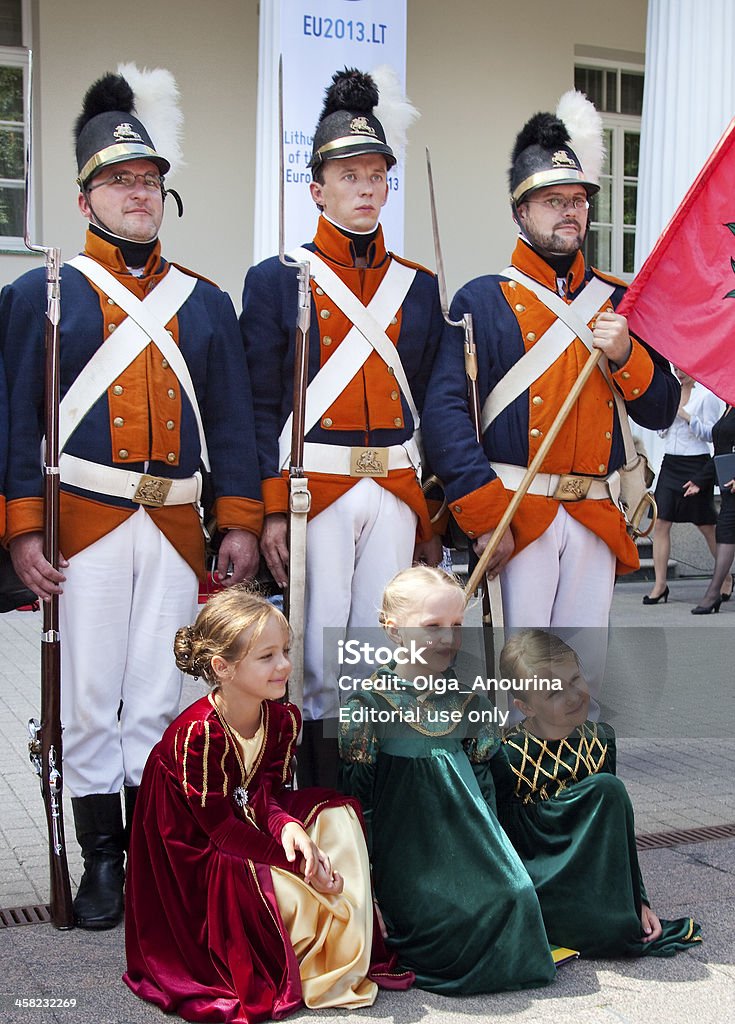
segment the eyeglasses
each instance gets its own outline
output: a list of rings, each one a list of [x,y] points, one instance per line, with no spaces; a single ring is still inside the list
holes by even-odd
[[[575,210],[588,210],[590,205],[588,200],[579,196],[568,198],[557,196],[553,196],[546,199],[538,200],[526,199],[525,202],[543,206],[555,212],[563,211],[570,207]]]
[[[87,190],[91,191],[100,187],[107,186],[117,186],[128,189],[135,187],[138,179],[141,179],[145,188],[156,191],[161,190],[163,183],[163,177],[153,172],[141,173],[136,174],[127,170],[122,170],[114,173],[109,177],[103,181],[90,185]]]

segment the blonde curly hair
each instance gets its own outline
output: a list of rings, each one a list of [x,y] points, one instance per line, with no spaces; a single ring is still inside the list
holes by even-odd
[[[177,630],[173,647],[177,667],[186,674],[203,678],[213,690],[219,687],[217,676],[212,667],[212,658],[219,656],[230,662],[236,662],[245,657],[262,632],[267,622],[273,617],[280,621],[285,632],[289,632],[288,622],[280,611],[252,588],[241,584],[220,592],[211,597],[203,607],[192,625],[184,626]]]

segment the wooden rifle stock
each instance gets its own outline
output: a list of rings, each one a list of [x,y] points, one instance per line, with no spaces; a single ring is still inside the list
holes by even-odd
[[[50,910],[53,923],[59,929],[73,929],[74,921],[66,849],[63,812],[63,755],[61,713],[61,686],[58,596],[43,602],[43,624],[41,658],[41,721],[29,720],[29,756],[40,780],[48,830],[50,877]],[[32,152],[32,54],[28,51],[28,84],[26,92],[26,122],[24,240],[27,249],[45,256],[47,299],[44,332],[45,370],[44,534],[44,556],[58,570],[59,534],[59,342],[61,255],[59,248],[35,244],[31,241],[30,224]]]
[[[43,602],[43,624],[41,658],[41,721],[29,721],[29,749],[31,761],[39,774],[48,830],[50,878],[50,910],[53,923],[58,929],[71,929],[74,922],[65,840],[63,806],[63,753],[61,715],[61,682],[58,595],[53,595],[50,600]],[[59,390],[59,349],[58,328],[60,312],[60,249],[46,249],[47,305],[44,335],[45,353],[45,421],[46,439],[44,469],[44,556],[54,567],[58,569],[59,503],[58,430]]]
[[[310,265],[306,262],[296,262],[285,253],[284,119],[283,110],[283,64],[281,56],[279,60],[278,83],[279,141],[279,259],[281,264],[298,272],[298,308],[295,341],[291,451],[289,466],[289,499],[288,540],[289,562],[288,584],[285,597],[285,610],[292,633],[291,658],[292,665],[288,686],[288,697],[302,712],[303,708],[306,560],[306,530],[308,513],[311,505],[311,496],[303,466],[306,394],[308,382],[309,338],[311,307]]]

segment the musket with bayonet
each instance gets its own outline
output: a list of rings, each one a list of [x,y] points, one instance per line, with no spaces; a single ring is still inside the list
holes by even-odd
[[[43,602],[43,624],[41,654],[41,718],[29,720],[29,751],[31,762],[39,775],[48,828],[50,876],[50,911],[53,924],[60,929],[71,929],[74,923],[65,839],[63,809],[63,755],[61,713],[61,674],[58,594]],[[61,253],[59,248],[32,243],[30,229],[30,212],[32,189],[32,56],[29,50],[26,113],[27,132],[25,174],[24,242],[28,250],[44,255],[47,297],[44,330],[45,366],[45,445],[43,469],[44,481],[44,556],[56,570],[59,565],[59,345]]]
[[[281,58],[279,62],[279,261],[297,272],[298,290],[298,307],[295,334],[295,345],[291,450],[289,466],[289,503],[288,538],[289,566],[286,596],[286,612],[292,635],[290,656],[292,664],[288,687],[289,698],[301,711],[303,707],[306,566],[306,535],[308,514],[311,506],[311,496],[303,465],[304,459],[305,411],[308,380],[309,336],[311,309],[310,267],[308,262],[297,262],[285,254],[285,193],[283,95],[283,71]]]
[[[444,320],[449,326],[462,328],[464,337],[464,359],[467,382],[469,410],[478,443],[482,444],[481,410],[477,378],[477,352],[474,337],[473,318],[471,312],[463,313],[458,321],[450,317],[445,271],[441,247],[430,153],[427,146],[426,156],[437,278],[442,313]],[[488,628],[492,626],[489,591],[487,579],[484,574],[481,581],[483,621]],[[489,648],[486,652],[488,659],[492,659],[493,653]],[[488,660],[488,669],[492,668],[492,660]]]

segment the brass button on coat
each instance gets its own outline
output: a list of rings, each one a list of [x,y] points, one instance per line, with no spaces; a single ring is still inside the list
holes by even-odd
[[[169,365],[168,361],[164,358],[161,364],[162,368],[166,369],[170,366]]]
[[[542,397],[537,395],[538,396],[534,396],[532,400],[533,404],[537,406],[542,404],[543,403],[543,399]]]
[[[331,315],[330,311],[326,309],[324,309],[320,311],[320,317],[325,320],[329,318]]]
[[[167,456],[167,461],[171,463],[175,462],[176,460],[176,456],[174,452],[169,452]]]
[[[393,422],[396,427],[400,427],[402,422],[401,418],[397,417],[395,417]]]
[[[176,397],[176,392],[174,389],[170,388],[167,392],[169,398],[171,399],[175,399]]]
[[[531,331],[529,331],[526,335],[526,340],[530,342],[535,342],[537,336],[535,332]]]
[[[128,458],[129,454],[129,451],[125,449],[121,449],[118,453],[119,458],[124,459]]]
[[[324,291],[321,287],[317,286],[315,290],[317,295],[320,296],[324,295]]]
[[[108,332],[113,332],[116,328],[116,324],[112,323],[108,325]]]
[[[166,424],[166,428],[169,430],[173,430],[175,426],[175,422],[173,420],[169,420]]]
[[[519,303],[517,303],[514,308],[518,312],[524,312],[526,308],[523,304]]]
[[[394,390],[395,391],[392,391],[390,396],[392,400],[397,400],[399,397],[399,392]]]
[[[118,396],[123,394],[123,387],[119,385],[115,385],[112,390],[114,395]]]
[[[605,472],[605,464],[599,464],[598,468],[598,472],[601,473]]]
[[[122,427],[124,424],[124,419],[121,417],[115,417],[113,421],[113,425],[116,427]]]
[[[534,438],[536,438],[540,437],[542,433],[540,429],[536,428],[534,428],[530,430],[530,436]]]
[[[322,339],[324,346],[328,347],[332,345],[332,340],[331,336],[326,336]]]
[[[333,425],[333,421],[330,417],[326,417],[322,420],[322,424],[325,428],[329,428]]]

